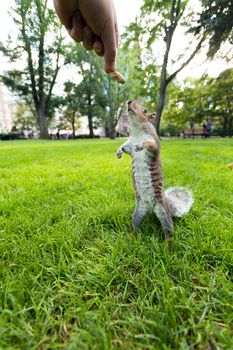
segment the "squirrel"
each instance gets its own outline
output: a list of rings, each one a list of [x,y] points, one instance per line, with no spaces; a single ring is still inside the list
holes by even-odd
[[[128,101],[129,130],[129,139],[117,149],[117,158],[122,158],[123,152],[131,156],[132,160],[132,168],[133,182],[136,193],[136,207],[132,219],[132,223],[133,229],[138,230],[144,218],[148,212],[154,212],[161,224],[165,235],[165,239],[171,239],[172,235],[173,225],[172,217],[179,217],[188,212],[193,204],[193,197],[191,191],[181,187],[172,187],[164,190],[163,172],[160,157],[160,141],[155,128],[150,121],[155,117],[155,113],[149,114],[144,107],[140,105],[135,101]]]

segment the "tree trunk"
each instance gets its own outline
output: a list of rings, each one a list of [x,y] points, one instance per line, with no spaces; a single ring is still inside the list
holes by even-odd
[[[112,113],[111,109],[110,112],[108,113],[110,113],[109,128],[109,135],[110,139],[115,139],[116,135],[114,122],[112,114]]]
[[[41,105],[37,111],[37,114],[38,122],[40,133],[40,138],[43,139],[49,139],[48,124],[48,120],[46,115],[45,114],[44,110],[42,106]]]
[[[72,118],[72,138],[75,139],[75,113],[73,113]]]
[[[108,138],[110,137],[109,128],[108,122],[105,122],[104,128],[105,132],[105,137]]]
[[[164,107],[165,96],[166,92],[167,85],[167,67],[169,54],[171,46],[171,44],[174,32],[177,24],[174,20],[175,7],[176,1],[174,0],[172,2],[172,6],[170,16],[170,25],[165,28],[166,37],[165,35],[166,48],[164,56],[161,74],[160,81],[159,101],[158,104],[157,113],[156,117],[154,121],[154,125],[158,133],[159,133],[160,125],[161,118]]]
[[[94,134],[93,122],[93,118],[91,114],[91,112],[88,116],[88,122],[89,132],[89,136],[90,138],[94,138],[95,135]]]
[[[161,74],[160,83],[159,100],[158,102],[157,115],[154,121],[154,125],[158,133],[159,133],[161,117],[163,112],[166,93],[167,86],[173,81],[177,74],[185,68],[195,56],[199,51],[205,39],[206,34],[204,34],[194,50],[189,57],[174,73],[167,77],[167,67],[170,50],[174,32],[181,17],[183,13],[180,8],[180,0],[172,0],[170,15],[170,22],[169,26],[165,28],[165,36],[166,48],[164,56]]]
[[[75,139],[75,127],[73,123],[72,126],[72,138]]]
[[[224,138],[226,135],[228,122],[228,118],[224,118],[223,123],[222,137]]]
[[[94,138],[94,133],[93,122],[93,118],[91,108],[92,108],[91,103],[91,99],[89,96],[88,101],[88,122],[89,132],[89,136],[90,138]]]
[[[165,96],[166,92],[167,85],[166,83],[166,79],[164,79],[164,75],[162,73],[161,75],[161,79],[159,95],[159,100],[156,114],[156,118],[154,119],[154,123],[153,123],[158,133],[159,133],[160,127],[161,118],[164,107]],[[166,68],[165,69],[166,71]]]

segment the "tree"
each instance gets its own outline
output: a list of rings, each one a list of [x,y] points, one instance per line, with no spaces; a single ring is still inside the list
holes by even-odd
[[[21,131],[22,132],[29,131],[33,131],[37,129],[37,127],[35,117],[32,111],[23,103],[19,101],[17,101],[16,110],[14,117],[13,124],[14,122],[14,128]]]
[[[80,127],[80,118],[81,116],[79,111],[80,105],[80,101],[81,97],[77,93],[76,84],[73,83],[69,81],[64,83],[64,92],[63,99],[62,103],[63,107],[61,110],[61,116],[60,116],[58,128],[61,129],[71,129],[72,131],[72,137],[75,138],[75,133],[77,128]]]
[[[175,126],[183,128],[188,124],[189,125],[196,123],[201,124],[205,116],[205,110],[207,106],[206,101],[208,98],[204,92],[206,90],[206,86],[207,82],[204,78],[200,80],[198,79],[187,78],[181,85],[176,81],[169,85],[168,92],[168,97],[166,105],[164,111],[164,119],[165,124],[169,124]]]
[[[72,94],[75,98],[77,105],[77,109],[82,116],[88,116],[89,136],[94,137],[94,128],[101,125],[104,127],[106,136],[114,139],[116,134],[115,129],[122,114],[126,108],[126,103],[128,99],[136,98],[145,95],[143,80],[144,80],[144,73],[142,68],[141,53],[141,49],[137,41],[128,47],[124,41],[118,53],[118,65],[122,74],[126,77],[126,84],[120,85],[108,75],[103,72],[102,65],[102,59],[96,57],[95,53],[88,52],[82,47],[70,50],[69,61],[73,63],[78,68],[81,80],[79,84],[72,84]]]
[[[22,98],[33,108],[39,128],[41,138],[48,138],[48,123],[53,114],[56,98],[53,102],[53,91],[57,78],[59,70],[64,63],[64,58],[62,58],[64,52],[63,39],[61,33],[60,26],[53,10],[49,8],[47,0],[15,0],[14,15],[12,15],[18,31],[17,34],[16,44],[13,38],[9,40],[6,45],[0,44],[1,51],[8,57],[10,61],[16,63],[18,68],[10,70],[3,75],[3,81],[10,89]]]
[[[197,35],[204,31],[208,34],[209,44],[208,57],[211,58],[220,50],[221,44],[227,41],[233,45],[233,2],[230,0],[201,0],[202,6],[203,7],[202,11],[199,15],[199,19],[197,25],[191,30]],[[231,49],[232,52],[232,46]]]
[[[161,118],[166,100],[166,95],[168,86],[176,77],[192,60],[201,49],[202,45],[206,38],[207,32],[203,31],[199,33],[196,43],[196,46],[188,47],[182,55],[176,60],[181,63],[172,73],[168,74],[168,66],[171,65],[171,60],[170,53],[175,31],[176,31],[178,27],[183,29],[186,33],[190,33],[190,23],[195,23],[195,17],[190,8],[188,8],[188,0],[145,0],[138,18],[128,28],[128,32],[131,31],[130,38],[133,39],[140,36],[140,41],[146,43],[144,50],[144,58],[145,72],[147,71],[147,67],[160,66],[160,74],[159,82],[155,80],[154,84],[156,91],[159,90],[159,94],[153,93],[154,98],[159,102],[154,101],[153,105],[157,106],[157,117],[155,120],[154,125],[159,133]],[[164,53],[158,58],[156,58],[155,50],[152,48],[155,42],[160,43],[159,51]],[[187,15],[185,12],[186,8],[188,11]],[[162,45],[161,39],[163,39],[163,43]]]
[[[176,83],[170,86],[169,97],[168,102],[164,111],[164,120],[166,124],[170,124],[174,126],[184,127],[188,123],[202,123],[204,119],[209,119],[221,125],[221,135],[225,137],[228,133],[232,137],[233,121],[233,69],[227,69],[216,78],[212,78],[208,76],[205,76],[201,79],[187,79],[182,86]]]
[[[71,89],[70,93],[75,97],[75,101],[73,101],[73,109],[76,103],[77,109],[82,116],[87,116],[88,120],[89,133],[89,137],[92,138],[94,137],[94,129],[101,124],[104,113],[105,115],[106,105],[106,98],[103,86],[103,80],[106,75],[103,71],[102,65],[102,61],[95,53],[86,51],[82,46],[75,45],[70,52],[68,58],[71,63],[76,67],[78,67],[78,70],[81,80],[77,85],[71,82],[67,82]]]
[[[207,100],[206,115],[215,120],[219,121],[222,127],[222,135],[224,138],[228,133],[230,137],[232,137],[233,127],[233,69],[227,69],[219,75],[219,77],[215,79],[209,78],[208,80],[208,84],[206,84],[206,89],[205,93],[207,96],[206,102]]]
[[[205,33],[203,33],[194,49],[189,51],[189,55],[188,56],[173,73],[169,74],[167,70],[171,47],[175,31],[179,25],[184,27],[187,26],[187,21],[183,20],[182,19],[189,0],[167,0],[159,1],[145,0],[142,8],[143,22],[145,17],[149,15],[150,24],[148,34],[149,34],[147,43],[150,47],[156,39],[157,40],[159,36],[163,36],[165,44],[160,76],[159,93],[157,109],[157,116],[155,120],[155,128],[159,131],[162,113],[164,108],[166,92],[169,84],[176,78],[177,74],[183,70],[191,61],[199,51],[205,39]],[[154,20],[156,17],[157,21]]]

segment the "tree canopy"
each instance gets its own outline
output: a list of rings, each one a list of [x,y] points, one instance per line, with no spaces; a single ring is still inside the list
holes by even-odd
[[[28,105],[34,110],[39,128],[41,138],[48,138],[48,123],[54,111],[53,92],[59,71],[64,62],[64,47],[60,24],[54,13],[53,9],[49,8],[47,0],[15,0],[15,4],[12,10],[12,16],[16,25],[17,31],[17,35],[16,39],[12,38],[4,45],[1,43],[0,49],[9,60],[14,63],[16,68],[8,71],[2,77],[4,83],[14,92],[25,100]]]
[[[200,79],[188,79],[181,85],[176,82],[170,86],[169,97],[164,113],[164,124],[180,127],[180,130],[192,124],[202,125],[203,121],[209,119],[220,129],[220,134],[223,136],[227,135],[232,136],[233,120],[233,69],[227,69],[220,74],[217,78],[213,78],[206,75]]]
[[[198,24],[193,29],[195,34],[199,35],[199,33],[204,31],[208,34],[209,42],[209,46],[208,55],[211,59],[217,53],[221,46],[221,44],[227,41],[232,45],[233,43],[233,2],[230,0],[214,0],[216,1],[208,0],[201,0],[203,8],[199,16]]]

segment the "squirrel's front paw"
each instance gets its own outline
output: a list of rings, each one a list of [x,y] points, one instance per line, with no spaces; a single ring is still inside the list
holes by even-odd
[[[143,150],[144,148],[144,146],[142,145],[137,145],[139,144],[135,145],[135,149],[134,147],[135,152],[138,152]]]
[[[116,154],[119,159],[122,157],[123,153],[123,152],[122,148],[120,148],[118,149]]]

